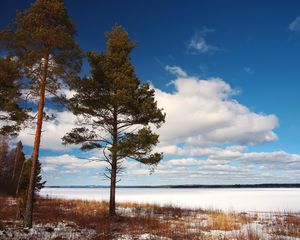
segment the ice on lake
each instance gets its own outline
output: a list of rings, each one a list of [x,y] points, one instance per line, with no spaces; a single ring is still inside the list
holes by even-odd
[[[117,188],[116,198],[117,202],[155,203],[155,204],[166,205],[171,204],[175,206],[190,208],[206,208],[221,209],[227,211],[233,210],[236,211],[287,211],[300,212],[300,188],[280,188],[272,189],[268,188],[254,189],[210,189],[190,188],[186,189],[172,188]],[[39,194],[53,198],[74,199],[108,201],[109,199],[109,188],[43,188]]]

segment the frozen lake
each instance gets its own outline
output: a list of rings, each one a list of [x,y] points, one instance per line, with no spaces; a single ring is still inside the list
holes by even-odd
[[[241,211],[292,211],[300,212],[300,188],[280,188],[272,189],[268,188],[254,189],[200,189],[195,188],[191,189],[165,188],[117,188],[116,200],[119,202],[123,202],[154,203],[162,205],[170,204],[177,206],[191,208],[208,208],[221,209],[226,211],[230,210]],[[39,193],[43,196],[54,198],[93,200],[103,200],[107,201],[109,198],[109,188],[45,188]]]

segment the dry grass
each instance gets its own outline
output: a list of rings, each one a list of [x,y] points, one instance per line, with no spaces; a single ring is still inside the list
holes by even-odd
[[[64,221],[72,222],[83,228],[95,229],[97,233],[96,239],[106,240],[113,239],[117,236],[127,235],[134,236],[138,236],[144,233],[170,238],[176,240],[227,240],[231,239],[240,240],[262,240],[255,229],[250,228],[242,231],[242,227],[253,222],[261,221],[267,227],[266,232],[273,234],[275,240],[277,235],[299,237],[300,221],[300,216],[293,214],[281,214],[273,220],[272,225],[268,225],[268,220],[259,220],[257,216],[244,213],[225,213],[221,211],[197,209],[199,210],[183,209],[172,206],[163,206],[146,204],[124,203],[118,204],[118,216],[114,218],[108,217],[108,202],[103,202],[38,198],[37,197],[35,206],[34,217],[35,224],[40,223],[56,223]],[[8,197],[0,196],[0,229],[6,224],[15,221],[17,213],[16,200]],[[218,235],[213,233],[217,231]]]
[[[0,195],[0,220],[14,220],[17,215],[16,200],[13,198],[2,195]]]
[[[296,237],[300,238],[300,215],[288,214],[288,213],[281,216],[280,215],[276,216],[275,222],[273,224],[273,233],[279,235],[287,236]]]
[[[241,224],[243,224],[247,223],[244,219],[240,218],[239,215],[233,213],[225,214],[226,213],[219,211],[215,211],[217,212],[213,212],[210,214],[209,215],[212,220],[212,223],[205,228],[205,230],[219,230],[228,231],[240,229]]]

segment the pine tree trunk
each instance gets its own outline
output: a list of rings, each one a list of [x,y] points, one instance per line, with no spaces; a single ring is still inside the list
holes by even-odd
[[[42,73],[40,79],[40,97],[38,107],[37,123],[36,128],[35,135],[33,152],[32,157],[32,164],[30,180],[28,188],[28,193],[27,198],[25,215],[24,222],[26,227],[31,228],[32,226],[33,203],[35,187],[35,179],[37,163],[38,158],[39,154],[39,149],[40,145],[41,135],[43,120],[44,111],[45,95],[46,83],[48,67],[49,58],[49,54],[47,54],[45,59],[44,60],[44,64]]]
[[[26,161],[24,160],[22,164],[22,166],[19,176],[17,184],[16,195],[18,198],[19,192],[20,184],[24,169],[24,166]]]
[[[11,180],[11,184],[13,191],[14,196],[16,193],[17,186],[16,179],[18,175],[17,173],[20,168],[20,161],[23,147],[21,142],[19,141],[16,148],[14,158],[14,165],[13,172]]]
[[[8,153],[8,145],[7,140],[5,136],[0,136],[0,192],[4,192],[4,194],[7,190],[7,186],[6,182],[8,175],[7,177],[8,167],[7,155]]]
[[[118,138],[117,119],[117,115],[115,110],[114,112],[114,116],[113,133],[113,137],[112,156],[111,173],[111,177],[110,196],[109,214],[112,218],[113,217],[116,215],[116,209],[115,196],[116,188],[117,168],[117,150]]]
[[[116,161],[113,160],[111,176],[111,182],[110,193],[110,197],[109,214],[112,218],[113,217],[116,215],[116,209],[115,200],[116,184]]]

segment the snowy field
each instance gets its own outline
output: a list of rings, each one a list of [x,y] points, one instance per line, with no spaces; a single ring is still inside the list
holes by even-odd
[[[116,198],[118,202],[153,203],[163,205],[171,204],[175,206],[191,208],[206,208],[221,209],[227,211],[233,210],[234,211],[287,211],[300,212],[300,188],[290,189],[285,188],[267,189],[182,189],[158,188],[155,189],[149,188],[119,188],[117,191]],[[103,200],[107,201],[109,198],[109,188],[43,188],[40,194],[43,196],[47,196],[53,198],[75,199],[88,200]]]

